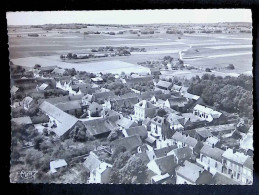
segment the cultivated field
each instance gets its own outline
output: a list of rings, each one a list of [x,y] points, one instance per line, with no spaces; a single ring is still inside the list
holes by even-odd
[[[209,68],[217,68],[218,71],[226,72],[225,67],[230,64],[235,65],[235,70],[229,71],[237,73],[251,72],[252,68],[252,35],[248,33],[226,34],[185,34],[181,35],[171,34],[165,34],[165,28],[160,27],[152,34],[145,35],[141,34],[131,34],[129,31],[133,29],[138,30],[135,26],[125,28],[121,27],[89,26],[88,28],[78,29],[54,29],[50,31],[42,30],[41,28],[19,27],[9,27],[9,45],[10,57],[14,64],[33,67],[37,63],[44,66],[48,66],[57,65],[63,68],[69,68],[73,67],[77,70],[81,70],[97,72],[101,71],[106,72],[113,69],[116,73],[122,70],[128,71],[140,69],[140,73],[146,69],[136,64],[148,60],[159,60],[168,55],[178,59],[178,52],[182,50],[185,63],[202,69]],[[79,60],[75,63],[65,63],[60,60],[59,56],[69,52],[80,53],[89,52],[93,48],[104,47],[111,46],[118,47],[123,46],[145,48],[147,52],[132,52],[130,56],[119,56],[103,58],[98,58]],[[104,34],[89,34],[84,36],[84,32],[88,31],[109,32],[117,32],[121,30],[125,33],[112,35]],[[38,33],[40,37],[29,37],[27,33]],[[110,61],[105,63],[91,63],[94,61]],[[118,61],[122,61],[121,66],[118,65]],[[112,63],[116,68],[111,67]],[[131,63],[131,65],[123,63]],[[115,63],[110,62],[115,60]]]

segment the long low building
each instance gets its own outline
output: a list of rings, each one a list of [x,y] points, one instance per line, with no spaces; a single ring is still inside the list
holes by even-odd
[[[56,125],[56,127],[51,130],[55,133],[55,134],[61,138],[64,138],[67,134],[72,128],[76,123],[78,120],[78,119],[70,115],[53,105],[46,101],[45,101],[39,106],[40,110],[46,114],[51,117],[51,119],[55,121]]]

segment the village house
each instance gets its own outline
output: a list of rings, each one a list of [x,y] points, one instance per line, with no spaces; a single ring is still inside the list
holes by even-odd
[[[177,150],[177,146],[175,145],[172,145],[164,147],[154,149],[153,152],[154,152],[154,156],[153,159],[158,158],[160,158],[171,154],[171,151],[175,150],[176,148]]]
[[[157,175],[161,176],[165,176],[166,175],[167,177],[166,178],[170,178],[171,177],[175,175],[175,169],[177,165],[176,163],[173,155],[169,155],[167,156],[166,156],[152,160],[147,164],[148,169],[149,169]],[[163,180],[161,178],[158,182],[156,175],[151,178],[151,183],[161,183],[165,182],[164,177]],[[168,177],[168,174],[170,176]]]
[[[34,71],[36,71],[39,76],[43,76],[48,75],[56,68],[58,67],[56,66],[46,66],[44,67],[36,67],[35,66]]]
[[[101,113],[103,109],[102,105],[99,104],[95,102],[93,102],[89,104],[87,108],[88,112],[89,112],[89,116],[92,117],[97,117],[101,116]]]
[[[96,78],[91,78],[91,81],[96,84],[102,84],[103,83],[103,79],[100,77],[94,77]]]
[[[185,119],[183,116],[180,116],[174,113],[170,113],[167,118],[166,120],[169,122],[170,126],[170,127],[172,130],[176,130],[179,131],[184,130],[184,125],[183,127]]]
[[[112,165],[109,164],[100,160],[99,160],[98,156],[91,151],[88,157],[87,156],[83,164],[86,169],[88,173],[89,178],[87,183],[94,183],[105,184],[109,183],[111,170]]]
[[[92,136],[96,137],[97,138],[102,138],[106,137],[111,133],[109,132],[114,131],[118,129],[118,128],[114,121],[103,118],[100,118],[91,120],[85,121],[83,121],[83,123],[86,128],[86,132],[87,132]]]
[[[157,139],[160,140],[165,140],[169,135],[170,137],[170,133],[172,133],[170,128],[170,124],[166,121],[166,119],[162,117],[157,116],[151,119],[151,135]]]
[[[184,134],[177,131],[176,131],[172,137],[173,142],[178,146],[178,148],[186,147],[186,146],[190,148],[192,151],[193,152],[194,152],[194,148],[197,146],[198,142],[196,139]]]
[[[115,140],[112,143],[111,141],[112,151],[116,150],[115,149],[115,148],[122,147],[123,147],[128,151],[133,152],[133,151],[137,152],[137,148],[142,145],[142,142],[139,136],[138,135],[135,135],[131,136]]]
[[[134,105],[134,109],[135,113],[134,115],[137,121],[138,120],[142,120],[142,122],[145,118],[149,117],[151,118],[155,115],[156,111],[156,107],[152,104],[149,102],[145,100],[143,100],[138,103]]]
[[[57,159],[59,160],[51,161],[50,164],[50,173],[52,173],[52,174],[57,172],[59,168],[60,170],[62,167],[66,167],[67,166],[67,162],[63,159]]]
[[[215,136],[211,136],[210,138],[209,136],[205,142],[205,144],[209,145],[210,146],[214,146],[212,145],[216,146],[217,142],[218,144],[220,140],[216,137]]]
[[[171,94],[168,92],[166,93],[157,93],[153,95],[150,101],[151,103],[156,104],[158,100],[162,100],[165,101],[170,98],[171,98]]]
[[[188,98],[182,97],[172,97],[168,99],[165,102],[165,106],[169,108],[173,109],[179,112],[187,112],[190,106],[190,102],[186,99]]]
[[[223,113],[219,112],[205,106],[204,106],[197,104],[193,109],[193,114],[205,120],[214,124],[221,125],[219,124],[224,124],[226,122],[226,118]]]
[[[132,136],[133,135],[137,135],[143,140],[147,138],[148,134],[147,135],[147,130],[145,126],[136,126],[134,127],[130,127],[132,128],[122,130],[123,135],[126,137]]]
[[[104,100],[108,99],[112,99],[116,97],[117,97],[113,91],[104,91],[98,90],[100,91],[95,91],[93,94],[93,100],[96,102],[104,103]]]
[[[120,130],[132,128],[131,127],[139,126],[138,125],[134,120],[123,117],[120,117],[118,121],[116,121],[116,124],[119,126]]]
[[[239,183],[246,184],[252,184],[253,180],[253,159],[250,157],[240,152],[235,151],[235,149],[230,149],[229,147],[222,155],[222,159],[223,157],[222,164],[223,164],[222,173],[239,182]]]
[[[64,69],[60,68],[54,68],[54,70],[50,73],[58,76],[62,76],[68,72]]]
[[[50,121],[52,121],[53,128],[51,129],[59,138],[64,139],[66,138],[69,133],[73,128],[76,123],[77,123],[78,119],[68,114],[50,103],[46,101],[45,101],[40,105],[39,109],[44,113],[50,117]]]
[[[170,91],[172,88],[173,84],[170,82],[159,80],[157,84],[156,83],[156,88],[162,91],[163,92]]]
[[[167,153],[167,155],[173,155],[175,159],[175,160],[178,165],[183,163],[186,160],[190,160],[190,161],[196,157],[192,154],[192,150],[188,147],[184,147],[182,148],[176,148]],[[176,145],[173,146],[177,147]]]
[[[222,156],[224,152],[224,151],[220,149],[215,147],[214,145],[212,146],[210,146],[206,144],[204,144],[200,151],[200,158],[196,161],[205,167],[203,168],[207,170],[210,172],[214,175],[217,171],[218,172],[222,173],[222,166],[223,168],[222,161]]]
[[[184,128],[185,130],[201,127],[205,126],[208,122],[204,119],[197,116],[192,113],[182,113],[182,115],[185,119],[184,124]]]
[[[211,184],[212,180],[212,174],[195,164],[190,162],[187,160],[186,159],[182,165],[183,166],[178,166],[175,171],[176,171],[176,184],[189,184],[193,185],[206,184]]]
[[[139,99],[137,95],[135,94],[130,93],[120,96],[113,97],[108,100],[104,101],[106,102],[105,104],[109,105],[109,104],[111,105],[111,109],[115,110],[120,112],[126,109],[134,110],[134,105],[139,102]]]

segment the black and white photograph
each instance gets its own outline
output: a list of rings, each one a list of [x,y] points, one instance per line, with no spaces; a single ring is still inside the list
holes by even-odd
[[[105,184],[130,184],[249,185],[253,185],[253,89],[252,14],[250,9],[152,9],[146,10],[65,11],[26,11],[6,13],[9,51],[11,115],[10,183]]]

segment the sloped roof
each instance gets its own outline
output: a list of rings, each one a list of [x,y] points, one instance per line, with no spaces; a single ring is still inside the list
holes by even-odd
[[[97,168],[98,168],[101,163],[101,162],[96,155],[91,152],[90,153],[88,157],[87,156],[83,164],[88,171],[91,172],[95,170]]]
[[[32,124],[31,118],[29,116],[25,116],[25,117],[12,118],[12,120],[10,120],[17,124],[21,125],[25,125]]]
[[[158,86],[166,88],[170,88],[172,85],[172,83],[165,81],[159,80],[159,82],[155,85]]]
[[[200,105],[201,104],[197,104],[193,109],[194,110],[198,110],[207,114],[208,114],[212,115],[213,118],[218,118],[220,117],[222,113],[217,111],[215,111],[212,109],[208,107]]]
[[[200,131],[196,131],[197,134],[204,138],[208,138],[208,137],[212,136],[211,132],[207,130],[202,130]]]
[[[159,99],[164,100],[166,100],[171,97],[171,95],[169,92],[168,94],[164,93],[162,94],[160,94],[154,95],[157,100]]]
[[[192,150],[188,147],[185,147],[181,148],[177,148],[172,151],[176,156],[177,158],[181,160],[182,159],[184,159],[191,158],[192,154]],[[172,152],[168,153],[171,154],[171,153]]]
[[[100,134],[107,133],[111,131],[116,129],[116,126],[113,126],[116,124],[114,124],[110,121],[106,119],[102,118],[91,120],[82,122],[85,126],[87,130],[91,135],[95,136]]]
[[[167,118],[167,121],[172,124],[176,125],[180,124],[183,125],[184,123],[185,118],[182,116],[180,116],[174,113],[170,113]]]
[[[59,68],[55,68],[52,72],[52,73],[59,74],[63,74],[67,71],[65,69]]]
[[[142,145],[142,142],[139,136],[135,135],[131,136],[124,138],[116,140],[115,140],[110,144],[114,147],[123,146],[129,151],[131,151],[137,148],[137,147]]]
[[[155,149],[154,152],[156,156],[156,158],[160,158],[167,155],[169,152],[177,148],[177,145],[170,145],[172,146],[164,147],[159,149]]]
[[[41,90],[45,90],[49,85],[45,83],[41,83],[43,84],[38,88]]]
[[[193,147],[193,148],[197,145],[198,141],[196,139],[189,136],[184,135],[180,133],[177,131],[176,131],[172,137],[172,139],[177,140],[175,141],[179,141],[188,145],[189,146]]]
[[[134,126],[136,127],[132,127],[128,129],[126,129],[126,131],[128,135],[128,136],[137,135],[138,135],[144,139],[147,137],[147,130],[145,126]]]
[[[120,126],[126,128],[124,129],[129,129],[131,127],[137,126],[137,123],[133,120],[123,117],[117,121],[116,124]]]
[[[212,158],[213,159],[214,159],[220,162],[222,161],[222,155],[224,152],[224,151],[218,148],[214,147],[214,148],[206,144],[204,144],[200,151],[200,153]]]
[[[57,159],[59,160],[51,161],[50,164],[50,169],[52,173],[55,173],[57,171],[54,169],[60,168],[66,166],[67,166],[67,162],[63,159]]]
[[[53,129],[53,130],[58,136],[62,136],[65,133],[75,125],[75,123],[79,120],[74,117],[66,113],[60,109],[46,101],[44,101],[40,106],[39,108],[48,115],[52,117],[56,120],[58,121],[57,128]]]
[[[177,166],[177,164],[174,159],[174,155],[168,155],[170,156],[166,156],[156,159],[155,160],[155,161],[161,171],[162,174],[170,173],[168,174],[172,175],[174,171],[176,166]]]
[[[183,164],[183,166],[180,166],[176,168],[176,173],[182,177],[193,183],[197,183],[196,182],[200,176],[200,171],[201,173],[205,170],[204,169],[200,167],[195,164],[190,162],[187,160],[185,160]]]
[[[74,100],[72,101],[65,102],[63,103],[59,103],[55,105],[55,106],[64,111],[67,111],[76,109],[80,109],[81,107],[81,101],[79,100]]]
[[[227,149],[226,151],[223,151],[225,152],[221,155],[225,158],[233,161],[242,165],[244,165],[244,164],[246,161],[248,157],[248,156],[240,152],[234,152],[233,149],[229,149],[231,148]]]
[[[239,183],[228,177],[224,175],[217,172],[216,173],[213,178],[212,180],[212,184],[219,185],[240,185]]]

